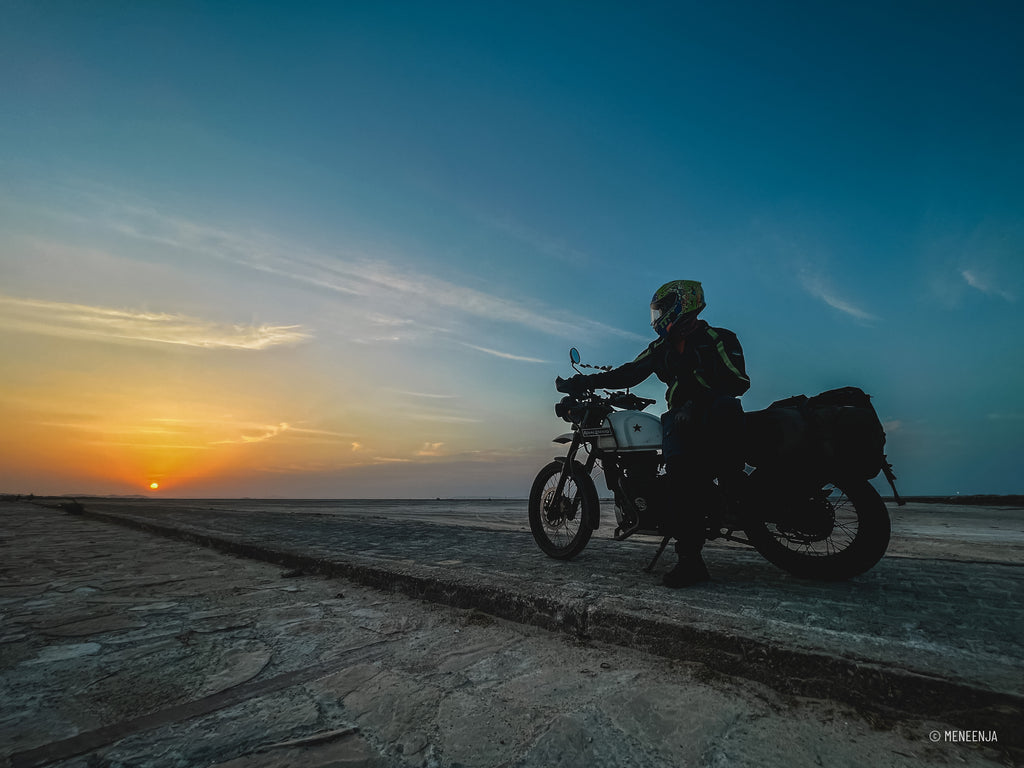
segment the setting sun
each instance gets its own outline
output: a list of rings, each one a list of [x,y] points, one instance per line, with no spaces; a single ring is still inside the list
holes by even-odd
[[[149,487],[154,490],[158,489],[160,485],[156,482],[152,482]]]

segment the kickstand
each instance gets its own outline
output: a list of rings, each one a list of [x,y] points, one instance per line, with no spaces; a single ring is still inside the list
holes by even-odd
[[[662,540],[660,545],[654,557],[648,566],[646,567],[645,572],[652,572],[657,562],[667,546],[671,538],[670,536],[665,536]]]
[[[895,500],[898,506],[904,506],[906,503],[900,496],[896,488],[895,482],[896,478],[891,464],[887,462],[887,457],[883,456],[883,463],[882,470],[893,492]]]

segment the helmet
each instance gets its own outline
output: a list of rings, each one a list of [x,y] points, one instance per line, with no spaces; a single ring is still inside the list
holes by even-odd
[[[690,280],[675,280],[662,285],[655,293],[651,301],[651,325],[660,337],[666,337],[672,327],[681,316],[688,315],[694,318],[706,306],[701,282]]]

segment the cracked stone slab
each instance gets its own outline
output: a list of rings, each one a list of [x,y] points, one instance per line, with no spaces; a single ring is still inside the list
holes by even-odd
[[[881,717],[876,711],[818,697],[792,694],[697,663],[676,660],[579,636],[554,634],[472,609],[422,602],[392,590],[375,589],[341,578],[295,577],[300,592],[279,592],[281,565],[245,559],[96,520],[29,508],[12,513],[0,503],[0,522],[8,543],[0,545],[0,560],[34,583],[48,581],[58,566],[109,593],[104,582],[112,573],[136,573],[141,584],[127,602],[103,604],[101,613],[139,619],[134,606],[174,602],[173,609],[142,613],[147,626],[75,639],[50,636],[41,631],[76,617],[85,621],[96,594],[67,592],[2,596],[6,637],[17,638],[0,646],[0,762],[19,768],[58,764],[63,768],[111,767],[328,765],[546,768],[558,760],[567,765],[731,765],[782,768],[789,765],[968,766],[991,768],[1021,761],[1003,746],[931,743],[929,730],[962,726],[960,721]],[[636,575],[613,561],[597,582],[569,592],[595,628],[603,589],[620,589],[620,581]],[[647,603],[638,589],[637,606],[666,611],[682,602],[648,588]],[[690,597],[708,620],[719,593],[710,591]],[[186,578],[194,573],[221,574],[213,581]],[[219,632],[200,632],[210,621],[223,625]],[[181,585],[204,584],[192,593]]]

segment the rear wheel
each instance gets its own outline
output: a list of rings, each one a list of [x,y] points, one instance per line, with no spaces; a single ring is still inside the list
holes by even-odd
[[[890,519],[883,500],[867,480],[853,480],[827,484],[808,497],[794,500],[783,513],[775,516],[779,522],[757,521],[746,529],[749,540],[764,557],[777,566],[799,577],[835,581],[848,579],[869,570],[884,556],[890,539]]]
[[[563,470],[563,462],[556,461],[544,467],[534,481],[529,498],[529,517],[532,533],[541,550],[551,557],[558,559],[571,559],[584,549],[592,535],[591,521],[597,517],[597,495],[592,481],[581,464],[575,462],[559,494],[558,487]]]

